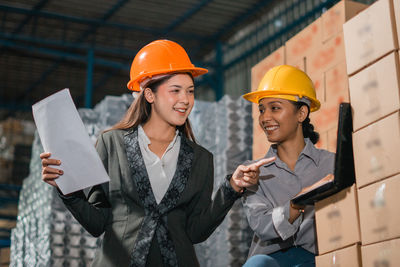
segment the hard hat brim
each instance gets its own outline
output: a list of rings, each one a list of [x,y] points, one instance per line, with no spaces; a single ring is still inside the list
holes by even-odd
[[[247,100],[254,103],[258,104],[261,99],[266,98],[275,98],[284,99],[296,102],[299,100],[295,97],[297,96],[301,98],[304,96],[299,96],[296,93],[287,91],[287,92],[282,91],[268,90],[264,90],[260,91],[256,91],[245,94],[242,97]],[[312,112],[316,111],[320,108],[321,104],[320,103],[317,99],[308,97],[311,101],[310,112]]]
[[[130,80],[127,84],[128,89],[134,91],[140,92],[140,81],[147,77],[151,77],[152,76],[161,74],[178,73],[190,72],[194,78],[205,74],[208,73],[208,70],[204,68],[196,67],[192,67],[194,68],[184,68],[180,69],[178,68],[171,70],[172,69],[159,70],[154,72],[148,73],[146,73],[142,75],[136,80]]]

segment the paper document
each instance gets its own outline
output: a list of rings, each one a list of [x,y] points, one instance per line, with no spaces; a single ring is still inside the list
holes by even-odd
[[[109,181],[109,177],[99,156],[89,136],[74,104],[68,89],[64,89],[42,100],[32,106],[33,115],[40,139],[45,152],[50,152],[52,158],[61,160],[61,165],[53,167],[63,170],[65,173],[55,180],[59,188],[63,194],[67,194]]]

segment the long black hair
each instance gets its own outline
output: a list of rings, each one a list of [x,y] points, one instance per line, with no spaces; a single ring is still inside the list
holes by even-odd
[[[315,131],[314,130],[314,126],[311,124],[309,116],[310,110],[309,106],[306,103],[298,101],[299,102],[291,101],[294,105],[296,107],[297,111],[304,105],[307,107],[308,111],[307,117],[306,118],[302,123],[303,136],[306,138],[309,138],[312,143],[315,144],[318,142],[319,138],[319,133]]]

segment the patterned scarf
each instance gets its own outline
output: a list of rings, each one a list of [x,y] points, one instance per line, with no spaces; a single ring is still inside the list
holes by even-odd
[[[186,138],[181,135],[181,145],[178,157],[177,166],[175,173],[167,191],[160,203],[157,205],[151,186],[144,161],[142,157],[138,141],[138,136],[137,129],[132,129],[130,133],[124,136],[124,141],[127,153],[128,162],[132,173],[132,177],[145,211],[145,217],[135,243],[131,256],[130,266],[135,267],[142,267],[146,265],[146,261],[154,234],[155,233],[161,253],[164,266],[178,266],[174,245],[169,233],[167,223],[167,215],[169,211],[175,207],[186,185],[191,170],[194,153],[192,148],[187,142]]]

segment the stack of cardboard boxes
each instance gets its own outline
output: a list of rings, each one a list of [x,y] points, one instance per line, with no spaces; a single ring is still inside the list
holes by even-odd
[[[398,207],[400,187],[400,77],[399,39],[400,23],[400,0],[379,0],[344,25],[347,70],[349,81],[350,100],[353,110],[353,143],[359,213],[361,253],[362,266],[400,266],[400,215]]]
[[[320,134],[320,140],[316,146],[335,152],[336,148],[336,137],[339,102],[349,101],[348,83],[342,26],[345,22],[368,6],[360,3],[349,1],[341,1],[326,12],[319,18],[289,40],[287,41],[285,45],[278,49],[252,68],[252,91],[255,91],[264,74],[272,67],[283,64],[287,64],[295,66],[306,72],[314,82],[318,98],[322,105],[319,111],[310,115],[311,122]],[[253,159],[257,159],[263,157],[266,153],[270,145],[267,140],[265,134],[260,127],[258,121],[258,108],[255,104],[253,107]]]
[[[332,196],[320,201],[315,204],[315,215],[318,250],[318,256],[316,258],[316,266],[322,267],[329,266],[350,266],[354,267],[361,266],[360,241],[359,216],[358,208],[357,187],[354,185]]]
[[[21,184],[23,179],[29,174],[29,165],[31,154],[31,147],[34,136],[35,127],[33,122],[26,120],[20,120],[12,118],[7,118],[9,119],[0,122],[0,184]]]
[[[25,120],[21,120],[10,118],[0,122],[0,184],[7,184],[0,186],[0,241],[4,242],[10,240],[10,235],[11,231],[16,225],[17,209],[18,191],[11,189],[7,185],[9,184],[20,185],[23,179],[27,177],[29,173],[29,166],[31,155],[31,147],[34,135],[35,128],[33,122]],[[10,259],[10,248],[0,248],[0,267],[9,265]]]
[[[315,204],[318,246],[320,256],[316,257],[316,266],[400,266],[400,243],[400,216],[398,212],[397,203],[400,199],[396,192],[400,189],[400,113],[400,87],[399,42],[396,24],[400,26],[400,0],[379,0],[343,25],[344,32],[347,72],[349,79],[350,100],[353,111],[353,143],[356,178],[356,182],[354,186]]]
[[[317,266],[400,266],[400,214],[398,210],[400,183],[400,59],[399,54],[400,32],[400,0],[379,0],[367,8],[365,5],[348,1],[341,1],[291,39],[282,47],[252,68],[252,91],[256,90],[263,75],[269,68],[281,64],[294,65],[305,71],[312,79],[317,90],[317,96],[322,104],[321,110],[311,115],[311,121],[322,136],[317,146],[335,152],[336,146],[338,104],[343,101],[351,102],[353,110],[353,142],[356,177],[356,184],[328,198],[316,203],[316,225],[318,244]],[[253,159],[264,157],[269,145],[258,123],[258,112],[256,106],[253,111],[254,131]]]

